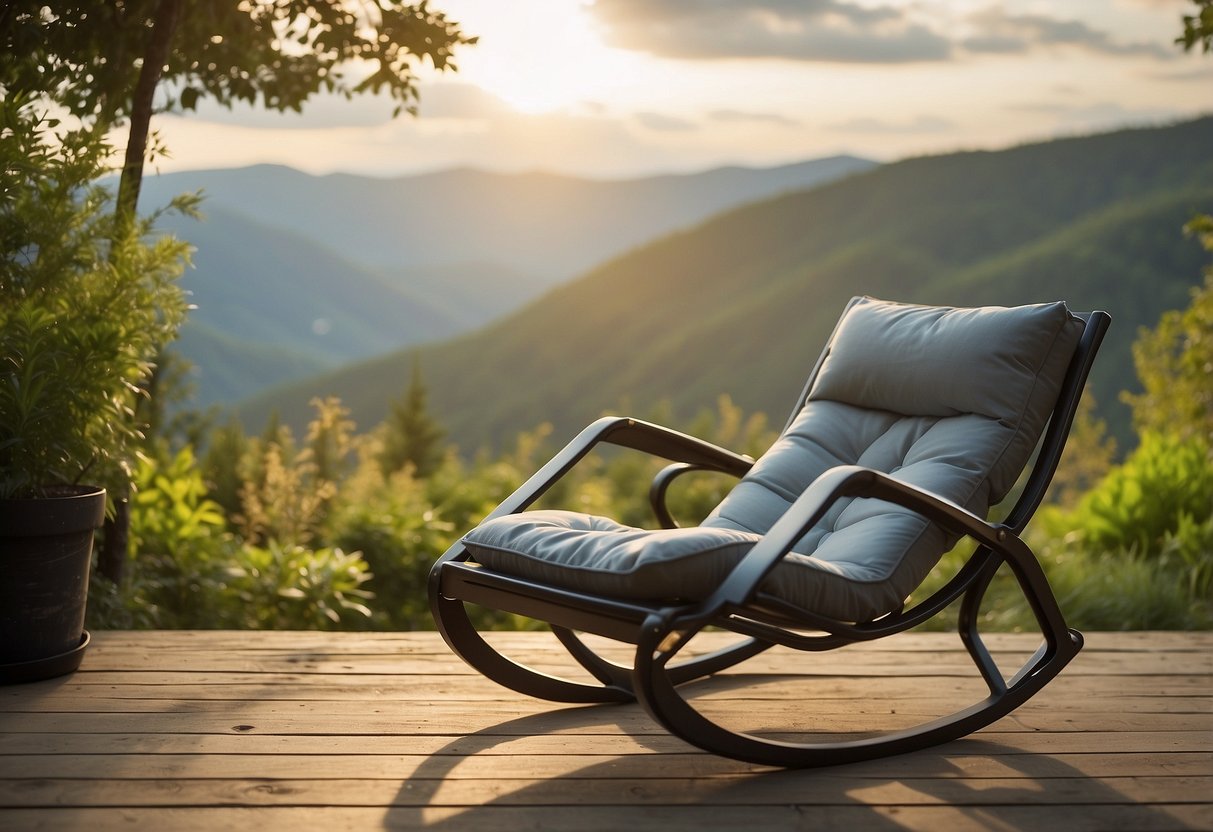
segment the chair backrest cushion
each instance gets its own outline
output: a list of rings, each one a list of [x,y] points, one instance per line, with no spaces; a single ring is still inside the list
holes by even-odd
[[[817,477],[836,465],[857,464],[876,469],[945,497],[982,516],[1009,491],[1030,456],[1048,420],[1084,324],[1061,303],[968,309],[916,306],[862,298],[854,301],[840,322],[802,407],[785,431],[699,528],[648,532],[569,512],[529,512],[487,522],[464,538],[470,553],[487,565],[571,588],[623,597],[693,599],[704,597]],[[762,589],[790,603],[846,621],[866,621],[898,608],[955,540],[909,509],[873,499],[844,499],[804,537],[769,576]]]
[[[1048,420],[1084,323],[1071,316],[1063,303],[1007,308],[990,307],[963,309],[915,306],[881,302],[865,298],[856,301],[841,323],[809,396],[810,400],[830,400],[906,416],[941,417],[976,415],[994,419],[1015,431],[1007,454],[990,473],[994,492],[1000,500],[1012,486]]]

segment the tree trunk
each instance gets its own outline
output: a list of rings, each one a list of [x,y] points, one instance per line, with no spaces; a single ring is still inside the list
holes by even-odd
[[[125,565],[129,544],[130,517],[129,512],[129,497],[114,500],[114,515],[106,517],[98,551],[97,566],[98,572],[115,584],[121,583],[125,570]]]
[[[155,16],[151,38],[144,56],[132,103],[128,140],[116,203],[116,212],[120,223],[124,225],[134,221],[141,186],[155,92],[171,53],[172,40],[181,18],[184,0],[161,0]]]
[[[133,98],[128,139],[115,208],[119,236],[125,234],[135,222],[154,101],[154,95],[171,52],[172,39],[180,21],[185,0],[161,0],[157,10],[150,41],[146,50]],[[129,488],[118,488],[112,496],[116,509],[114,516],[106,518],[98,556],[98,572],[114,583],[121,583],[129,546]]]

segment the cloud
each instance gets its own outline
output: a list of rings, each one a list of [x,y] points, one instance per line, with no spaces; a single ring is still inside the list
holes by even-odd
[[[258,129],[310,130],[315,129],[376,128],[391,124],[396,102],[384,96],[363,94],[350,99],[330,94],[317,94],[304,105],[302,112],[279,112],[238,102],[228,109],[209,99],[200,99],[196,112],[185,114],[188,119]],[[437,82],[419,85],[418,115],[423,119],[483,120],[510,117],[515,111],[493,94],[473,84],[454,82]],[[397,119],[411,119],[406,113]]]
[[[499,98],[480,87],[467,83],[438,82],[424,85],[419,88],[419,98],[418,115],[423,118],[479,119],[497,117],[513,111]]]
[[[236,102],[228,109],[208,97],[200,98],[196,110],[186,113],[188,118],[218,124],[267,129],[303,129],[356,127],[361,128],[373,128],[390,122],[396,103],[386,97],[363,95],[348,99],[338,95],[320,93],[315,95],[304,104],[301,112],[280,112],[244,102]]]
[[[1022,54],[1045,48],[1068,47],[1111,56],[1142,56],[1163,59],[1175,57],[1173,44],[1143,40],[1121,40],[1086,22],[1040,14],[1012,14],[995,5],[969,15],[958,15],[940,3],[930,8],[930,19],[921,3],[895,6],[862,6],[846,0],[599,0],[590,8],[604,28],[606,39],[615,46],[669,57],[689,59],[772,58],[825,62],[886,64],[949,60],[964,52],[975,55]]]
[[[892,122],[870,117],[860,117],[827,126],[829,130],[840,132],[868,134],[911,134],[940,133],[955,129],[957,125],[953,122],[942,117],[927,115],[920,115],[908,122]]]
[[[1097,53],[1118,56],[1145,56],[1161,58],[1173,58],[1173,49],[1168,45],[1145,41],[1124,42],[1113,40],[1109,34],[1078,20],[1054,18],[1038,14],[1009,14],[998,8],[992,7],[970,17],[969,22],[976,32],[960,41],[963,48],[972,53],[1020,54],[1041,47],[1070,46]]]
[[[672,57],[699,59],[730,58],[780,58],[809,61],[895,63],[943,59],[950,55],[950,45],[943,36],[907,18],[899,8],[859,6],[844,0],[704,0],[692,4],[679,0],[600,0],[590,7],[605,28],[607,40],[615,46]]]
[[[1207,65],[1194,68],[1167,72],[1150,73],[1148,77],[1154,80],[1166,82],[1177,82],[1184,83],[1195,82],[1208,83],[1213,82],[1213,65]]]
[[[643,126],[651,130],[670,132],[681,132],[697,130],[698,126],[691,121],[654,112],[640,112],[635,114],[636,120]]]
[[[709,112],[706,116],[709,120],[726,123],[762,123],[787,127],[799,126],[801,122],[777,113],[750,112],[727,109],[720,109]]]
[[[1004,105],[1007,111],[1038,117],[1051,121],[1051,131],[1056,135],[1076,134],[1135,126],[1149,126],[1170,123],[1184,114],[1168,106],[1138,107],[1126,107],[1117,102],[1104,100],[1091,103],[1072,105],[1048,101],[1028,102]]]

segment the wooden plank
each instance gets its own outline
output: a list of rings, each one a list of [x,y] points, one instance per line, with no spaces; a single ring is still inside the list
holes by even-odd
[[[317,777],[403,780],[424,774],[436,766],[433,756],[401,754],[359,754],[337,752],[325,754],[259,754],[85,753],[0,755],[0,778],[93,779],[121,776],[130,780],[168,778],[273,778],[304,779]],[[884,780],[927,776],[944,779],[1039,779],[1075,777],[1114,778],[1170,775],[1190,777],[1213,776],[1213,757],[1202,752],[1156,753],[1126,751],[1105,753],[1024,754],[923,752],[849,765],[831,771],[853,777]],[[695,751],[682,753],[618,755],[522,755],[509,762],[511,776],[541,779],[567,777],[591,768],[597,778],[612,781],[649,778],[676,772],[685,777],[702,778],[769,772],[766,768]],[[473,755],[440,764],[452,767],[451,775],[463,780],[499,779],[503,770],[499,756]],[[779,775],[784,777],[824,776],[826,772]]]
[[[484,755],[496,756],[593,754],[598,755],[685,753],[692,747],[654,727],[652,734],[548,734],[526,735],[486,732],[463,736],[454,725],[446,734],[351,737],[343,741],[333,736],[244,734],[236,723],[227,734],[67,734],[11,733],[0,737],[0,759],[22,754],[319,754],[344,753],[381,755],[385,754]],[[943,754],[981,753],[1104,753],[1130,750],[1150,753],[1213,752],[1213,737],[1204,732],[1179,731],[1169,732],[999,732],[988,729],[940,748]]]
[[[192,699],[184,689],[180,698],[146,699],[136,700],[95,695],[66,695],[14,703],[0,710],[0,726],[9,714],[19,728],[18,714],[78,713],[93,714],[127,713],[154,714],[229,713],[237,706],[241,714],[256,717],[266,715],[341,716],[351,720],[366,717],[398,717],[417,710],[418,699],[377,699],[241,700],[234,706],[232,700]],[[1213,718],[1213,700],[1206,696],[1120,695],[1108,690],[1078,698],[1060,697],[1052,701],[1042,696],[1014,712],[1021,717],[1048,717],[1051,721],[1076,720],[1089,727],[1089,723],[1129,715],[1169,714],[1178,716],[1193,715],[1199,718]],[[933,714],[939,712],[939,698],[927,697],[870,698],[857,693],[853,698],[814,698],[796,706],[773,698],[763,707],[808,710],[816,714]],[[472,710],[467,703],[474,700],[476,716],[511,718],[568,710],[568,705],[506,694],[495,700],[448,699],[426,704],[426,710],[441,713],[456,711],[462,717]],[[715,695],[694,698],[696,703],[731,701]]]
[[[0,688],[0,709],[15,701],[41,698],[53,694],[77,692],[91,696],[139,685],[148,687],[222,685],[294,686],[301,690],[356,689],[360,688],[410,690],[412,686],[448,685],[459,691],[503,690],[482,676],[450,673],[379,673],[317,672],[309,674],[259,670],[202,670],[187,672],[169,668],[135,672],[107,671],[77,674],[65,679]],[[932,689],[936,683],[957,690],[973,686],[984,689],[974,671],[966,674],[929,673],[905,674],[893,671],[874,680],[880,674],[764,672],[748,669],[720,674],[691,684],[697,687],[735,687],[740,683],[763,686],[764,690],[776,685],[832,683],[878,696],[890,685],[902,685],[912,689]],[[1094,692],[1102,691],[1161,696],[1173,695],[1176,685],[1183,691],[1200,691],[1212,674],[1168,674],[1160,673],[1120,676],[1113,674],[1063,674],[1040,694],[1047,695],[1062,687]],[[561,667],[536,668],[559,672]]]
[[[487,731],[502,734],[566,733],[570,734],[665,733],[660,727],[636,705],[611,708],[570,708],[522,712],[508,704],[468,708],[468,703],[447,703],[422,709],[403,707],[397,713],[368,716],[251,713],[237,702],[224,712],[104,713],[104,729],[98,727],[98,713],[29,713],[3,720],[5,733],[134,733],[226,734],[239,724],[241,733],[286,735],[375,736],[452,733],[455,728],[464,733]],[[798,709],[785,702],[748,702],[740,709],[735,701],[723,701],[703,710],[706,716],[749,730],[809,731],[841,734],[910,728],[929,720],[924,714],[911,711],[822,713],[808,703]],[[991,730],[1005,732],[1138,731],[1213,732],[1213,714],[1132,714],[1095,712],[1060,715],[1044,711],[1013,714],[991,726]]]
[[[176,671],[182,673],[207,671],[342,674],[476,675],[474,671],[451,653],[346,653],[327,655],[314,652],[288,655],[267,651],[234,655],[232,649],[207,648],[202,650],[154,651],[132,650],[88,651],[77,678],[91,682],[90,674],[99,671]],[[974,664],[965,652],[957,649],[925,651],[912,662],[906,662],[906,651],[846,649],[817,655],[775,650],[755,657],[744,663],[747,673],[804,673],[838,675],[974,675]],[[1120,651],[1082,652],[1065,671],[1068,676],[1106,675],[1213,674],[1213,648],[1208,652]],[[519,662],[548,671],[576,667],[566,656],[551,649],[539,648],[534,643],[507,652]],[[1031,654],[1031,649],[996,652],[994,658],[1007,674],[1019,668]],[[630,666],[634,654],[612,650],[603,653],[613,661]]]
[[[79,673],[57,680],[0,689],[0,830],[127,827],[138,822],[153,828],[380,828],[662,830],[870,828],[927,829],[1213,829],[1213,633],[1095,633],[1072,665],[1040,695],[990,728],[936,749],[853,765],[802,772],[780,772],[699,752],[664,732],[636,705],[579,708],[532,700],[498,687],[457,661],[435,633],[98,633]],[[746,674],[725,674],[687,687],[697,706],[720,716],[743,716],[747,726],[786,725],[802,730],[841,730],[916,721],[948,704],[985,695],[955,634],[921,632],[811,658],[814,676],[787,672],[801,665],[785,651],[771,651],[744,666]],[[549,634],[493,633],[489,637],[534,665],[555,670],[570,666]],[[1023,657],[1040,639],[1029,634],[992,634],[987,641],[1002,663]],[[629,660],[631,647],[588,638],[617,661]],[[711,650],[735,637],[705,632],[691,646]]]
[[[449,652],[435,631],[369,632],[346,632],[268,630],[256,632],[256,639],[250,640],[248,631],[214,630],[158,630],[154,631],[93,631],[93,650],[111,646],[142,649],[152,652],[209,644],[234,645],[249,651],[280,649],[296,652],[309,649],[324,652],[356,652],[361,649],[377,651],[390,644],[436,654]],[[1084,652],[1129,650],[1205,652],[1213,647],[1213,631],[1126,631],[1085,633]],[[937,632],[910,632],[886,639],[854,645],[851,649],[882,651],[895,644],[897,650],[937,650],[942,645],[956,645],[959,639],[955,633]],[[1032,633],[993,632],[982,635],[990,649],[1034,649],[1041,639]],[[533,646],[538,636],[554,641],[547,633],[516,631],[497,631],[485,634],[494,643]],[[724,632],[705,632],[696,638],[717,646],[737,637]],[[585,641],[592,644],[620,644],[589,635]]]
[[[323,678],[291,675],[236,673],[202,674],[195,683],[166,676],[161,684],[155,674],[132,673],[126,678],[110,676],[106,684],[88,684],[85,673],[71,678],[0,689],[0,713],[20,702],[53,701],[53,697],[72,695],[122,697],[126,699],[235,699],[256,700],[269,695],[282,700],[331,699],[344,696],[426,700],[448,699],[452,696],[497,697],[518,697],[481,676],[449,676],[445,674],[326,674]],[[743,688],[750,699],[759,695],[778,697],[804,693],[792,688],[797,684],[819,696],[856,697],[881,697],[885,699],[976,691],[985,696],[985,687],[971,670],[963,679],[928,674],[888,676],[876,681],[851,674],[821,674],[817,676],[797,676],[791,673],[723,673],[684,688],[704,697],[720,690],[726,697]],[[1213,674],[1185,674],[1179,677],[1161,673],[1130,677],[1066,676],[1062,676],[1039,695],[1050,697],[1107,694],[1208,696],[1208,680]]]
[[[1203,803],[1213,786],[1213,776],[1195,777],[1053,778],[1047,781],[1027,783],[1022,779],[987,779],[978,784],[960,779],[912,778],[882,782],[834,773],[778,777],[722,776],[710,780],[682,777],[650,777],[635,781],[621,794],[619,782],[597,778],[593,769],[584,769],[575,776],[554,779],[509,777],[475,781],[437,776],[412,778],[404,782],[386,779],[110,779],[78,780],[27,778],[0,781],[0,806],[109,807],[153,807],[235,805],[258,806],[311,806],[460,807],[490,803],[496,806],[609,806],[623,801],[630,806],[755,806],[805,804],[817,807],[854,805],[914,806],[925,805],[976,806],[1013,804],[1031,806],[1173,803]]]
[[[0,822],[9,830],[41,830],[86,829],[95,832],[117,829],[171,829],[177,832],[212,832],[217,829],[257,829],[263,832],[316,828],[332,832],[364,832],[369,829],[412,830],[423,828],[464,832],[500,832],[504,829],[558,830],[575,828],[581,832],[668,832],[681,829],[730,832],[745,828],[749,832],[816,832],[822,828],[851,829],[880,828],[928,832],[987,832],[991,829],[1064,829],[1068,832],[1106,832],[1111,829],[1147,832],[1213,828],[1213,812],[1208,807],[1178,804],[1084,806],[914,807],[898,806],[874,807],[865,805],[820,807],[799,804],[764,808],[704,806],[511,807],[495,806],[402,808],[366,807],[321,808],[309,807],[269,808],[225,807],[17,810],[0,812]]]

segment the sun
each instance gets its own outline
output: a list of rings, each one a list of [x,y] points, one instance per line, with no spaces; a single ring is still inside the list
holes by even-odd
[[[636,55],[607,46],[602,40],[584,3],[573,0],[530,0],[524,3],[491,3],[461,6],[452,3],[452,16],[458,18],[466,32],[479,36],[478,43],[459,57],[459,76],[491,93],[519,113],[538,114],[570,109],[587,102],[609,105],[616,92],[635,83],[640,73]]]

